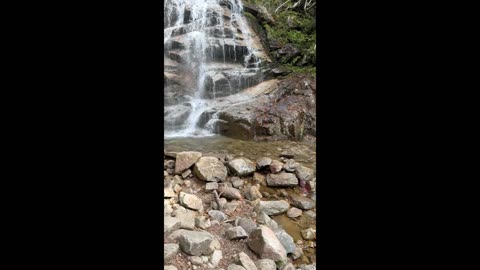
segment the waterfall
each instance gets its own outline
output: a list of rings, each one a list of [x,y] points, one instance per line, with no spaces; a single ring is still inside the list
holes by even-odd
[[[248,87],[262,82],[262,58],[264,54],[259,46],[255,44],[253,32],[242,14],[243,8],[240,0],[165,0],[164,5],[164,76],[165,80],[164,89],[165,102],[164,107],[164,123],[165,137],[186,137],[207,136],[215,134],[215,129],[211,124],[212,116],[216,113],[209,110],[217,99],[235,94]]]

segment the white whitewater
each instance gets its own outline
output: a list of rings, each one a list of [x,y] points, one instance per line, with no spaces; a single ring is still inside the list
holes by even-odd
[[[165,104],[164,103],[165,137],[193,137],[214,135],[215,126],[209,120],[216,117],[214,112],[207,113],[217,99],[238,93],[240,90],[261,82],[261,58],[258,50],[254,45],[251,31],[246,20],[242,14],[243,7],[241,1],[237,0],[165,0],[164,5],[164,43],[165,47],[164,56],[165,62],[164,71],[167,82],[164,88]]]

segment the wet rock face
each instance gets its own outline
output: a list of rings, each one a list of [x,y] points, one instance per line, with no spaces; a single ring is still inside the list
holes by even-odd
[[[263,259],[271,259],[275,261],[279,261],[285,259],[287,255],[286,251],[281,243],[277,238],[275,234],[271,229],[266,226],[261,225],[251,233],[249,238],[248,245],[251,249]]]
[[[164,52],[165,104],[165,129],[169,131],[188,130],[185,121],[192,113],[197,113],[196,106],[188,106],[190,98],[198,99],[196,93],[201,93],[201,99],[216,99],[235,94],[244,89],[262,82],[263,67],[271,60],[258,37],[254,33],[242,14],[242,9],[239,1],[212,1],[184,1],[166,0],[164,4],[164,40],[165,48]]]

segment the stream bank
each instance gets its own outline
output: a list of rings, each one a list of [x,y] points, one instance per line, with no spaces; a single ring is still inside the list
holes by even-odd
[[[316,209],[315,205],[316,195],[315,161],[314,143],[288,142],[263,142],[241,141],[219,136],[203,138],[197,138],[189,143],[187,139],[173,139],[165,142],[164,162],[164,215],[165,219],[164,236],[166,264],[182,269],[315,269],[316,261]],[[196,151],[203,148],[209,149],[208,153]],[[193,246],[200,251],[192,251]],[[306,164],[297,160],[306,160]]]

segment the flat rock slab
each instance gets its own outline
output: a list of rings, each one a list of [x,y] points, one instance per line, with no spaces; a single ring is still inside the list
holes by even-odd
[[[291,173],[283,172],[279,172],[281,173],[273,174],[268,174],[266,179],[267,183],[268,186],[277,187],[290,187],[298,185],[298,180],[295,174]]]
[[[197,210],[203,209],[203,205],[202,200],[195,195],[186,193],[184,192],[180,192],[179,196],[179,200],[181,204],[182,205],[189,209],[195,210],[199,211]]]
[[[246,176],[250,175],[254,173],[256,169],[256,167],[255,163],[248,159],[243,157],[241,158],[237,158],[228,162],[229,169],[230,167],[236,176]]]
[[[197,162],[200,157],[202,157],[202,153],[198,152],[188,151],[184,152],[176,153],[175,171],[176,174],[179,174],[183,172],[188,169]]]
[[[244,239],[248,237],[248,235],[245,230],[241,227],[240,226],[236,226],[228,229],[225,231],[225,236],[226,234],[227,239],[232,240]]]
[[[204,181],[211,182],[225,181],[227,174],[227,169],[219,159],[214,157],[201,157],[195,164],[193,170],[194,174],[200,179]]]
[[[267,215],[279,215],[287,212],[290,206],[290,204],[285,200],[280,200],[276,201],[261,201],[257,204],[256,208],[260,211],[264,212]]]
[[[208,255],[212,254],[214,250],[211,246],[214,239],[210,233],[202,231],[203,232],[193,231],[185,231],[184,233],[178,236],[179,245],[182,250],[186,253],[195,256]]]
[[[251,233],[249,237],[248,246],[258,255],[263,259],[271,259],[275,261],[283,260],[287,257],[287,252],[272,230],[266,226],[261,225]]]

